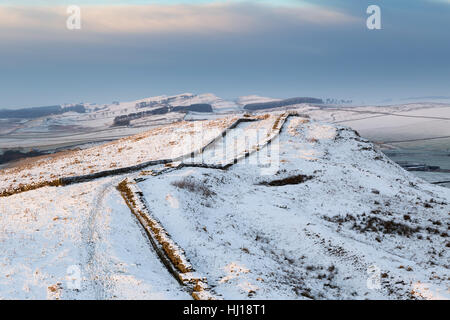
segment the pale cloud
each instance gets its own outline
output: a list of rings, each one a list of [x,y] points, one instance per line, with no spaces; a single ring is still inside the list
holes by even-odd
[[[36,7],[32,8],[26,7],[16,7],[0,6],[0,33],[4,33],[8,29],[29,29],[40,28],[47,29],[55,26],[65,12],[64,8],[60,7],[59,10],[54,8],[47,7],[49,8]]]
[[[251,4],[221,3],[210,3],[212,4],[189,5],[142,5],[98,6],[82,6],[82,24],[83,32],[122,34],[127,33],[204,33],[208,34],[217,32],[228,33],[236,33],[260,31],[275,24],[291,26],[314,25],[337,25],[353,23],[360,19],[338,11],[316,6],[289,7],[281,6],[277,7]],[[0,6],[0,34],[7,35],[7,31],[28,30],[55,33],[65,32],[65,22],[68,17],[65,6],[32,7],[28,6]]]

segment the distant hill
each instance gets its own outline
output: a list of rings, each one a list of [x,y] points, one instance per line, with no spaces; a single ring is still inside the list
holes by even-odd
[[[70,112],[85,113],[86,111],[84,106],[80,104],[68,107],[62,107],[61,105],[49,106],[35,107],[12,110],[13,109],[0,110],[0,119],[11,119],[15,118],[28,119],[32,119],[52,115],[63,114],[61,113]]]
[[[40,156],[46,153],[36,150],[32,150],[28,152],[24,152],[17,150],[7,150],[2,154],[0,156],[0,165],[6,163],[17,160],[32,157]]]
[[[0,170],[0,299],[189,299],[246,300],[250,299],[383,300],[449,299],[449,235],[450,189],[432,185],[406,171],[386,157],[377,147],[350,128],[324,121],[326,117],[346,120],[353,114],[348,111],[338,114],[340,108],[313,108],[309,116],[294,110],[287,112],[262,112],[256,116],[231,113],[202,122],[202,127],[186,121],[165,124],[126,138],[90,148],[43,157]],[[74,283],[78,282],[82,289],[76,290],[65,283],[69,271]],[[355,114],[355,119],[374,116]]]
[[[299,104],[306,103],[318,104],[322,104],[324,103],[322,99],[307,97],[298,97],[296,98],[292,98],[279,101],[275,101],[258,103],[253,103],[245,105],[244,108],[246,110],[254,110],[269,109],[282,107]]]
[[[197,112],[213,112],[213,107],[209,104],[193,104],[188,106],[174,106],[176,107],[167,106],[145,111],[118,116],[114,118],[113,126],[120,126],[129,125],[132,120],[134,120],[153,115],[164,114],[171,112],[186,112],[190,111]]]
[[[209,104],[204,103],[202,104],[192,104],[189,106],[177,106],[172,108],[172,111],[181,112],[193,111],[194,112],[213,112],[213,109],[211,105]]]

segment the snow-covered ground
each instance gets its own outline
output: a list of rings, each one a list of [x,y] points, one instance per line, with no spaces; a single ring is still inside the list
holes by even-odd
[[[258,121],[246,122],[242,122],[235,128],[228,131],[225,137],[204,150],[202,153],[189,160],[192,162],[197,163],[201,162],[206,164],[221,165],[225,165],[231,162],[247,151],[250,151],[260,145],[264,145],[265,140],[270,136],[274,125],[280,115],[275,113],[267,117],[261,117]]]
[[[184,118],[185,113],[171,112],[160,115],[149,115],[133,121],[130,126],[113,126],[114,119],[118,116],[122,116],[136,113],[149,111],[166,106],[188,106],[192,104],[211,104],[215,113],[221,113],[235,111],[239,108],[235,102],[222,99],[212,94],[202,94],[196,95],[187,93],[171,96],[157,96],[126,102],[119,102],[103,105],[88,103],[83,103],[86,113],[69,112],[62,114],[48,116],[30,120],[25,120],[18,122],[14,119],[10,120],[0,120],[2,125],[0,131],[0,149],[35,148],[41,150],[46,150],[66,146],[73,146],[96,141],[105,141],[137,134],[158,126],[180,121]]]
[[[257,95],[250,95],[248,96],[243,96],[238,98],[237,101],[238,104],[243,107],[248,104],[259,103],[271,102],[275,101],[279,101],[280,99],[266,97],[262,97]]]
[[[301,299],[305,298],[324,299],[400,299],[421,298],[426,293],[435,298],[449,297],[449,267],[448,238],[450,190],[427,184],[397,166],[350,130],[315,122],[305,124],[294,117],[279,138],[280,156],[280,167],[274,176],[261,175],[261,169],[257,167],[256,154],[226,171],[201,168],[186,168],[148,179],[140,184],[151,210],[178,244],[183,247],[195,268],[208,279],[208,283],[219,296],[226,299]],[[283,186],[283,179],[301,176],[305,181],[292,181]],[[371,279],[380,279],[380,288],[367,287]],[[421,287],[429,287],[428,292]]]
[[[100,146],[49,157],[44,156],[35,161],[0,171],[0,192],[18,188],[22,185],[40,183],[66,177],[92,174],[97,172],[133,166],[147,161],[174,158],[184,155],[201,147],[216,137],[226,128],[236,121],[236,117],[229,116],[223,119],[206,122],[181,122],[150,130],[144,133],[119,140]]]
[[[144,233],[115,188],[118,179],[107,179],[61,188],[45,188],[6,198],[0,198],[0,299],[185,299],[190,297],[166,270],[149,245]]]
[[[308,114],[315,119],[347,125],[358,131],[362,135],[372,141],[377,141],[389,143],[393,141],[397,142],[410,140],[425,139],[443,137],[450,137],[450,104],[420,104],[412,104],[388,106],[378,106],[335,108],[310,108],[304,112]],[[429,144],[430,140],[425,142]]]
[[[151,175],[162,166],[146,168],[146,172],[137,172],[61,187],[46,187],[0,198],[0,298],[99,299],[169,299],[190,298],[189,293],[172,276],[158,259],[141,227],[115,187],[125,178],[138,178],[140,188],[151,212],[185,254],[196,271],[206,278],[215,297],[227,299],[411,299],[449,298],[449,239],[450,189],[431,185],[399,167],[352,130],[342,126],[295,115],[288,119],[277,139],[226,170],[175,165],[158,175]],[[65,176],[80,175],[188,154],[205,145],[236,121],[237,117],[231,115],[219,120],[175,123],[108,144],[27,164],[17,168],[0,171],[0,186],[3,190]],[[235,155],[260,143],[251,135],[262,131],[270,135],[279,120],[279,113],[251,122],[243,123],[216,142],[216,148],[206,148],[202,161],[207,164],[216,164],[228,159],[229,152]],[[80,286],[74,291],[74,278],[81,279]],[[300,111],[319,111],[311,107],[302,107]],[[225,149],[234,149],[223,153],[210,151]]]
[[[25,149],[34,148],[45,151],[63,147],[71,147],[87,143],[112,140],[143,132],[155,127],[168,124],[182,120],[203,120],[214,119],[224,114],[237,113],[243,113],[246,104],[276,101],[281,99],[251,95],[230,99],[223,99],[211,93],[198,94],[185,93],[171,96],[155,96],[132,101],[107,104],[83,103],[86,113],[69,112],[64,114],[48,116],[36,119],[19,121],[13,119],[7,122],[1,119],[0,136],[0,149]],[[450,116],[450,105],[446,103],[429,102],[431,103],[408,103],[395,105],[373,106],[325,106],[319,107],[306,104],[289,106],[290,109],[297,109],[310,115],[314,119],[345,124],[359,131],[364,136],[374,141],[382,141],[386,142],[450,136],[448,123]],[[192,104],[211,104],[214,113],[205,113],[187,112],[189,113],[171,112],[160,115],[146,115],[141,118],[133,120],[128,126],[113,126],[115,117],[154,110],[163,106],[188,106]],[[426,143],[431,144],[433,141],[427,139]],[[408,142],[404,142],[401,146],[405,146]]]
[[[439,185],[445,187],[450,188],[450,173],[436,172],[431,172],[415,171],[417,172],[413,172],[413,174],[428,182],[433,183],[439,183]]]

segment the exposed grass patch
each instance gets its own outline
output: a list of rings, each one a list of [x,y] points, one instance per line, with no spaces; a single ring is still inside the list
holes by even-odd
[[[122,194],[129,208],[133,211],[134,211],[136,207],[136,203],[134,199],[134,195],[130,188],[128,187],[127,182],[128,181],[124,180],[123,181],[119,183],[117,187],[118,191]]]
[[[362,232],[368,231],[377,232],[382,232],[386,234],[397,234],[403,236],[409,236],[420,231],[420,227],[412,227],[402,223],[396,222],[392,220],[384,220],[377,217],[370,217],[366,222],[360,225],[356,224],[352,227],[355,229]]]
[[[37,189],[48,186],[62,186],[63,184],[60,178],[55,180],[49,181],[45,181],[40,183],[30,184],[25,185],[21,184],[16,188],[12,189],[6,190],[0,193],[0,197],[7,197],[16,194],[20,193]]]
[[[209,188],[205,183],[196,181],[189,177],[181,180],[172,182],[171,185],[172,185],[180,189],[183,189],[188,191],[191,192],[203,195],[203,196],[208,198],[213,196],[217,194]]]
[[[272,130],[279,130],[279,126],[282,119],[284,115],[279,115],[281,116],[278,116],[274,123],[272,127]]]
[[[419,227],[414,227],[404,223],[400,222],[396,222],[393,220],[386,220],[379,218],[375,216],[358,216],[356,217],[349,214],[343,216],[338,215],[331,217],[323,216],[322,218],[327,221],[335,223],[341,225],[345,223],[352,223],[352,229],[356,230],[363,233],[366,232],[380,232],[386,234],[395,234],[408,237],[420,231],[422,229]],[[408,215],[404,215],[404,220],[411,221],[410,217]],[[372,214],[379,214],[382,212],[378,210],[373,210]],[[375,239],[380,242],[381,239]]]
[[[123,180],[117,187],[123,198],[128,206],[132,212],[140,221],[141,219],[145,222],[143,225],[144,228],[149,228],[152,232],[155,238],[162,247],[163,250],[168,258],[179,271],[183,273],[192,272],[192,267],[184,263],[184,260],[179,253],[180,249],[175,248],[175,244],[170,240],[170,238],[164,229],[154,220],[150,218],[146,213],[139,209],[135,195],[129,186],[127,180]]]
[[[313,176],[303,175],[299,174],[301,175],[297,175],[289,177],[283,179],[275,180],[267,182],[261,182],[260,185],[271,186],[277,186],[294,185],[303,183],[314,178]]]

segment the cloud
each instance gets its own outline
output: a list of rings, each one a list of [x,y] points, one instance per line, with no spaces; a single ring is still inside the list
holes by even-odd
[[[255,3],[273,5],[279,6],[284,5],[295,6],[302,5],[308,0],[77,0],[76,4],[81,5],[138,5],[161,4],[165,5],[194,4],[228,3],[251,3],[251,2]],[[72,0],[2,0],[1,4],[12,5],[29,5],[33,6],[70,5],[75,4]]]
[[[305,6],[271,6],[246,3],[211,3],[192,5],[185,4],[173,5],[126,5],[104,6],[81,6],[83,32],[119,34],[166,33],[198,33],[202,34],[221,33],[236,33],[261,31],[270,27],[282,26],[327,25],[343,25],[358,21],[358,19],[344,13],[322,7],[309,5]],[[65,28],[68,15],[65,6],[0,6],[0,26],[1,30],[20,31],[26,30],[55,33],[66,32]]]
[[[366,29],[366,5],[371,0],[325,0],[299,1],[300,5],[295,6],[267,0],[264,5],[227,0],[193,5],[194,0],[190,4],[114,6],[82,5],[82,31],[70,31],[66,29],[66,6],[0,6],[0,86],[2,93],[0,105],[40,105],[81,101],[107,102],[113,99],[126,101],[146,96],[184,92],[212,92],[229,98],[252,93],[269,96],[284,97],[300,95],[347,98],[364,97],[396,97],[416,95],[440,95],[448,90],[450,45],[448,41],[448,4],[403,0],[394,1],[379,0],[382,5],[383,31],[370,31]]]

